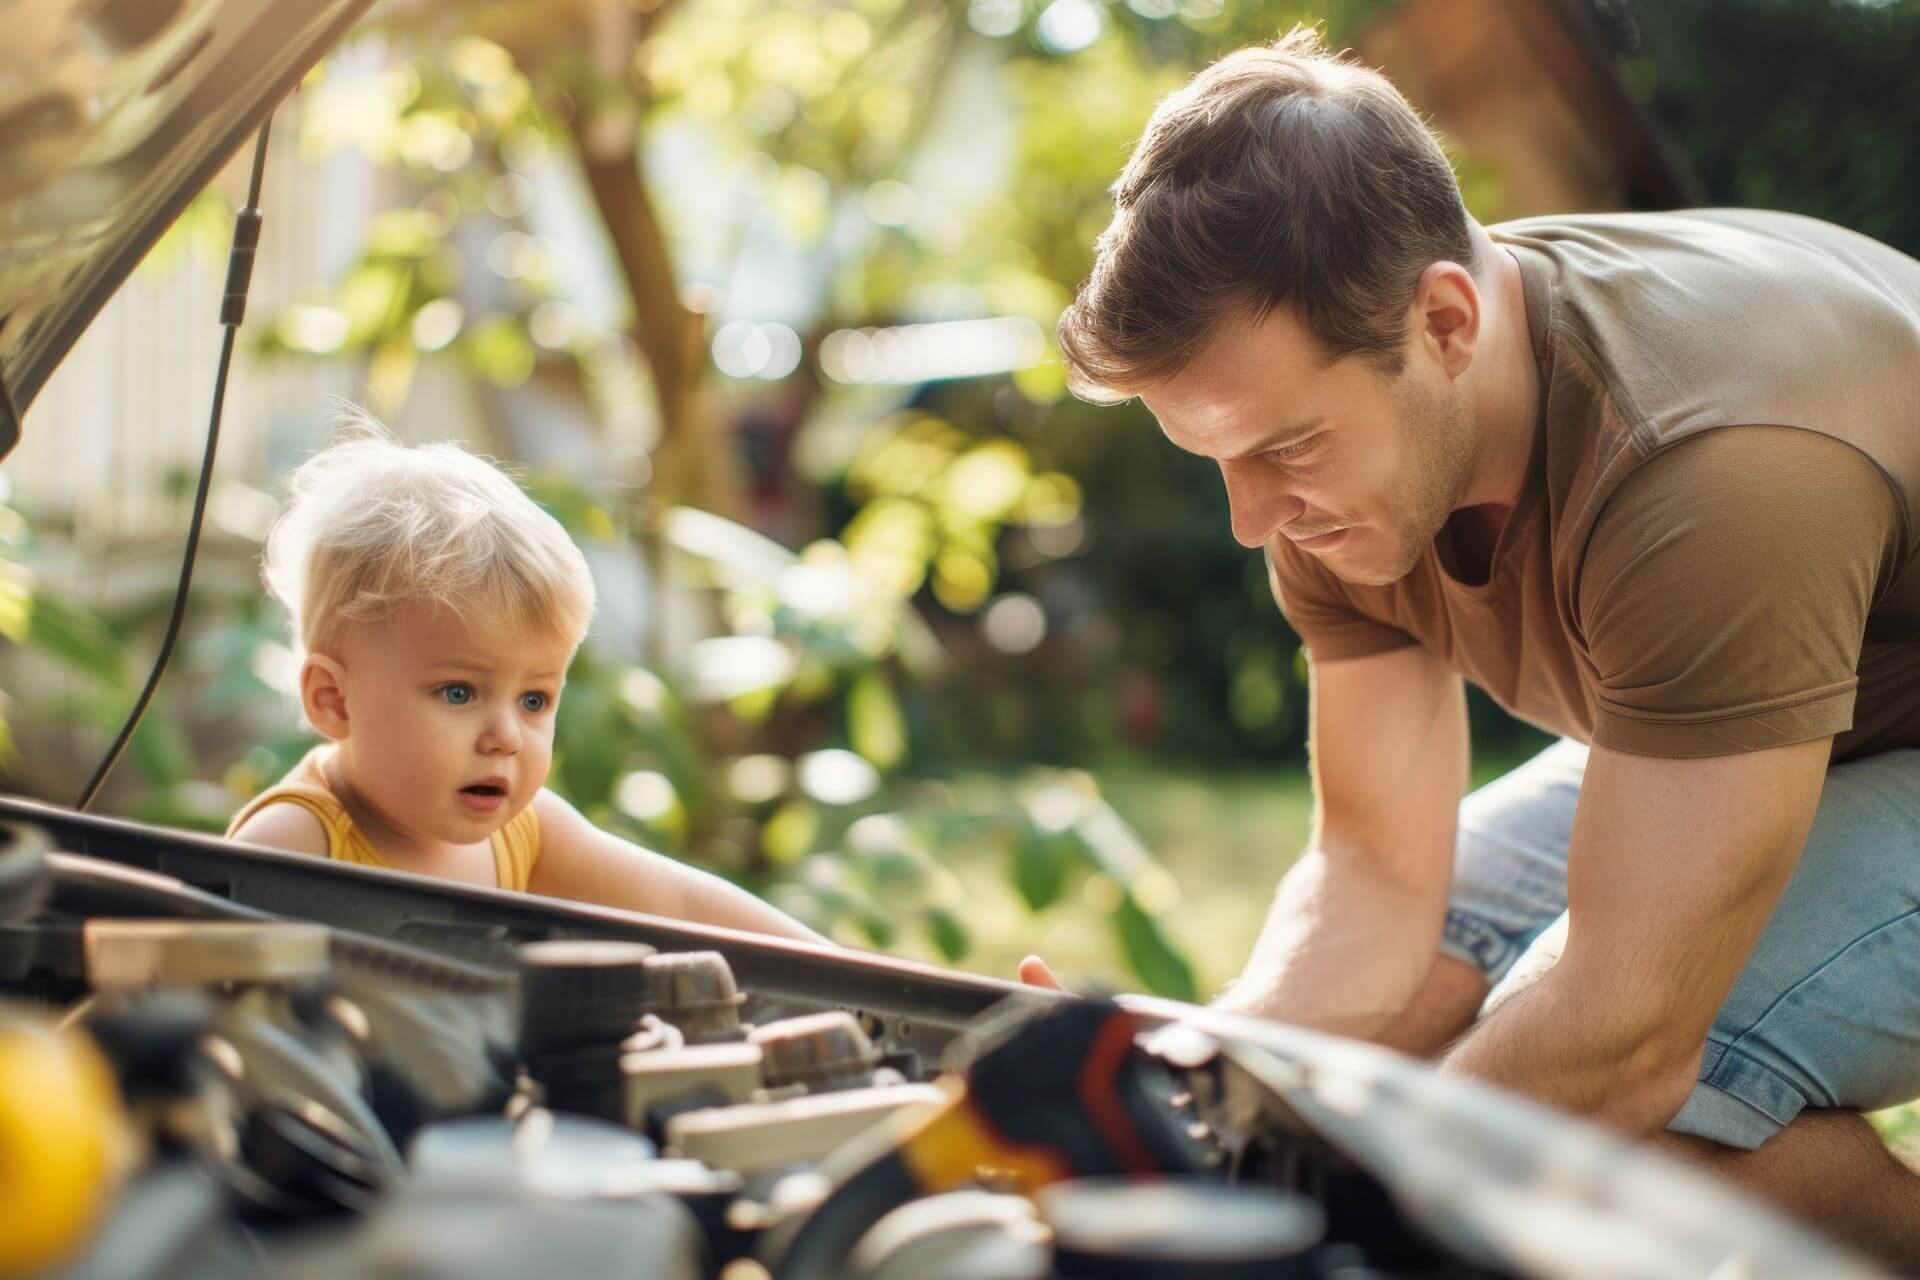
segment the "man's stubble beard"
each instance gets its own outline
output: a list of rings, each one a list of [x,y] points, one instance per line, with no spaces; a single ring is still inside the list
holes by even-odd
[[[1376,573],[1366,574],[1366,585],[1388,585],[1405,577],[1421,560],[1465,493],[1473,470],[1474,453],[1471,420],[1464,393],[1451,382],[1444,393],[1432,393],[1404,378],[1395,393],[1399,428],[1409,443],[1408,461],[1391,507],[1400,517],[1395,528],[1385,531],[1395,540],[1394,557]]]

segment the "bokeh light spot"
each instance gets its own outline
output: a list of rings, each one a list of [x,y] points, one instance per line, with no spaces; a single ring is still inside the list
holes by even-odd
[[[1034,28],[1043,47],[1056,54],[1070,54],[1086,48],[1099,38],[1104,25],[1103,11],[1090,0],[1055,0],[1040,15]]]
[[[821,803],[836,806],[850,806],[868,799],[879,789],[880,777],[873,765],[855,752],[837,748],[811,752],[799,758],[796,777],[802,790]]]
[[[987,642],[998,651],[1011,655],[1019,655],[1034,651],[1044,640],[1048,629],[1044,610],[1036,598],[1024,593],[1010,592],[995,599],[982,615],[981,626]]]

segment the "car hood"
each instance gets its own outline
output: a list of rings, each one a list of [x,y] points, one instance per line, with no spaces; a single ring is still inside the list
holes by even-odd
[[[0,239],[0,379],[22,413],[86,326],[157,239],[276,105],[372,4],[374,0],[0,0]],[[17,443],[17,423],[0,414],[0,458]]]

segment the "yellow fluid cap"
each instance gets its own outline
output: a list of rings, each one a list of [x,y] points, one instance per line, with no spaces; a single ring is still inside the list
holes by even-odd
[[[21,1006],[0,1004],[0,1276],[25,1275],[62,1261],[81,1247],[124,1176],[132,1147],[131,1135],[111,1068],[92,1042],[79,1032],[57,1030],[43,1014]]]

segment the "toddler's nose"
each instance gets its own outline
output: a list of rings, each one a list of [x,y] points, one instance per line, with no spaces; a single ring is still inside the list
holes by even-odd
[[[502,716],[490,717],[483,731],[479,745],[482,752],[490,754],[516,754],[521,744],[521,730],[514,717],[510,713]]]

